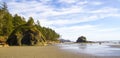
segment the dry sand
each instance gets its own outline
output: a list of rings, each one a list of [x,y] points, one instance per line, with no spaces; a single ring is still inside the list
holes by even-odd
[[[11,47],[1,47],[0,50],[0,58],[116,58],[114,57],[102,57],[94,56],[86,54],[83,54],[81,53],[82,54],[78,53],[80,54],[76,53],[71,53],[71,52],[59,49],[59,47],[55,46],[41,46],[43,47],[37,46],[13,46]]]

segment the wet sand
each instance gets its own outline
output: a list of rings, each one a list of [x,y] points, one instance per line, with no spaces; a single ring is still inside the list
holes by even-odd
[[[59,49],[59,47],[57,46],[41,46],[43,47],[37,46],[14,46],[10,47],[1,47],[0,50],[0,58],[116,58],[114,57],[104,57],[94,56],[86,54],[80,53],[74,53],[76,52],[72,53],[72,52]]]
[[[118,45],[107,45],[114,48],[120,48],[120,44]]]

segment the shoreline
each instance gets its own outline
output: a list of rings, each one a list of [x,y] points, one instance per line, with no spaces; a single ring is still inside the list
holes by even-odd
[[[115,56],[117,57],[112,56],[114,57],[110,56],[96,56],[88,54],[82,53],[72,52],[60,49],[60,47],[55,45],[51,45],[47,46],[16,46],[4,47],[0,48],[0,58],[120,58],[120,57]]]
[[[118,45],[107,45],[113,48],[120,48],[120,44]]]

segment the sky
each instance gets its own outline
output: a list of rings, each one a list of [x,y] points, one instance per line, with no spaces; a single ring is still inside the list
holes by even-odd
[[[61,37],[61,38],[66,39],[68,39],[72,41],[76,41],[79,36],[84,36],[90,41],[96,41],[113,40],[120,40],[120,0],[0,0],[0,2],[5,2],[7,3],[9,12],[13,15],[15,14],[19,14],[21,16],[25,17],[27,20],[30,16],[32,17],[36,20],[35,21],[39,20],[42,26],[48,27],[53,29],[62,36]]]

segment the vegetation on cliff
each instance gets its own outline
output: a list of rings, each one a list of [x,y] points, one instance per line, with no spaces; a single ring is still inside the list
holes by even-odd
[[[31,17],[30,16],[27,22],[25,18],[20,16],[16,14],[13,16],[10,14],[7,8],[7,7],[6,3],[4,3],[0,5],[0,42],[5,42],[9,44],[10,45],[32,45],[43,44],[49,41],[58,41],[58,38],[61,36],[53,30],[54,29],[43,27],[41,26],[39,21],[36,22],[38,23],[35,23],[33,18]]]

